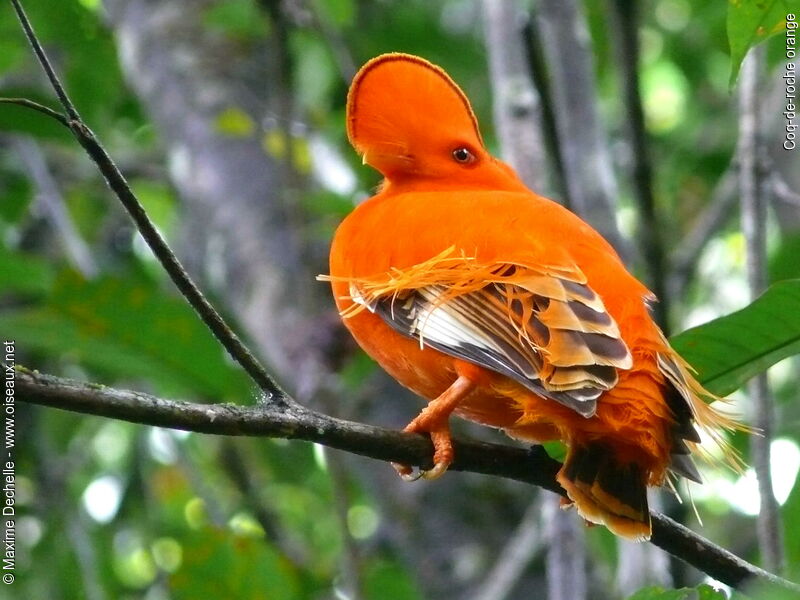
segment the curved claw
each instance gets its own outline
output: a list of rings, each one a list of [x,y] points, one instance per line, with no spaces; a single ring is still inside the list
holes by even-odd
[[[402,480],[408,482],[418,481],[417,480],[424,476],[425,472],[420,470],[420,471],[415,472],[414,469],[406,465],[401,464],[392,462],[391,464]]]
[[[435,464],[433,468],[429,470],[420,472],[421,477],[427,480],[433,480],[437,479],[443,475],[448,469],[450,462],[440,462]]]
[[[429,402],[428,406],[403,430],[408,433],[425,433],[429,434],[434,447],[433,461],[434,465],[432,469],[415,472],[413,468],[399,463],[390,463],[404,481],[415,481],[421,478],[428,480],[437,479],[443,475],[453,461],[454,452],[448,424],[449,416],[462,400],[466,396],[473,390],[474,384],[466,375],[459,374],[458,378],[448,389],[435,399]]]

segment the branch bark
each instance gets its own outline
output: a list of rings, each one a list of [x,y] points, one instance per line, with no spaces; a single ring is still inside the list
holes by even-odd
[[[251,436],[304,440],[379,460],[431,468],[432,444],[425,437],[326,416],[293,403],[284,409],[271,402],[249,407],[228,404],[206,405],[163,399],[139,392],[120,390],[96,384],[84,383],[29,371],[18,367],[15,380],[16,398],[24,402],[137,423],[217,435]],[[751,583],[800,592],[800,586],[748,563],[663,515],[651,512],[653,531],[651,542],[729,586],[741,588]],[[555,493],[564,495],[554,476],[562,465],[547,455],[541,447],[526,449],[490,443],[454,440],[456,458],[450,469],[503,477],[538,486]]]

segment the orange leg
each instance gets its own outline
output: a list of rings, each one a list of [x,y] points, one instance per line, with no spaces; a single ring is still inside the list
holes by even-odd
[[[458,405],[474,388],[474,381],[461,374],[456,381],[443,393],[428,404],[415,419],[410,422],[403,431],[414,433],[428,433],[434,446],[434,453],[433,457],[434,467],[428,471],[421,471],[415,475],[411,467],[395,463],[391,464],[404,480],[413,481],[422,477],[426,479],[435,479],[444,474],[454,458],[454,452],[450,435],[448,420],[451,414]]]

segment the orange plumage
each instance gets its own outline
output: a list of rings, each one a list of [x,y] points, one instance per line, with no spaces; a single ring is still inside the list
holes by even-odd
[[[443,70],[416,56],[389,53],[367,63],[354,79],[348,96],[347,129],[350,141],[363,159],[386,177],[378,193],[358,207],[339,225],[331,249],[329,278],[345,324],[365,351],[401,383],[431,402],[405,430],[429,433],[435,446],[434,469],[425,475],[439,477],[454,458],[447,421],[451,413],[504,431],[512,437],[533,442],[564,440],[569,452],[557,478],[582,516],[631,539],[646,539],[651,534],[645,487],[663,484],[669,471],[698,480],[690,455],[700,440],[695,425],[720,439],[720,430],[736,424],[710,408],[701,397],[708,396],[652,320],[647,304],[655,298],[624,266],[613,249],[597,232],[565,208],[528,190],[509,166],[488,155],[467,98]],[[412,469],[397,465],[401,474],[408,477]]]

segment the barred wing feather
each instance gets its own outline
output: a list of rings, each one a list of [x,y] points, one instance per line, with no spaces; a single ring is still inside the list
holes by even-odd
[[[618,383],[618,370],[631,368],[632,358],[612,317],[607,313],[600,297],[581,279],[582,275],[529,273],[513,265],[502,265],[492,270],[492,278],[481,287],[463,284],[454,292],[453,287],[445,284],[429,284],[371,297],[355,283],[351,283],[351,299],[375,313],[400,333],[419,340],[420,344],[481,366],[511,378],[536,393],[560,403],[587,417],[594,415],[598,396]]]

